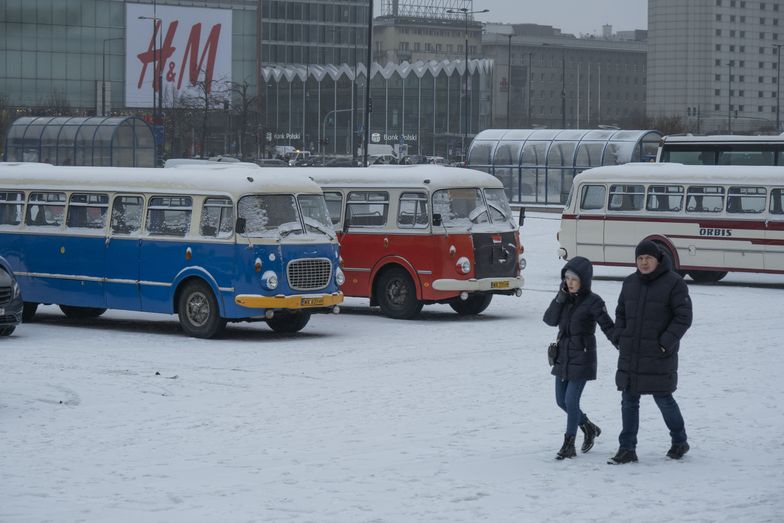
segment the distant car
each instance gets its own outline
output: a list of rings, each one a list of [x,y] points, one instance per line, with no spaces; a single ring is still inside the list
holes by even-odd
[[[7,261],[2,257],[0,257],[0,336],[8,336],[12,334],[18,324],[22,322],[23,301],[22,300],[20,287]]]

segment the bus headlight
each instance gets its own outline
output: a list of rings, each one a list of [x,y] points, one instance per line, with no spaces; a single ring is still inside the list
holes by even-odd
[[[274,271],[269,270],[264,272],[261,278],[262,283],[267,289],[272,290],[276,289],[278,285],[278,278]]]
[[[519,258],[518,262],[519,264],[520,270],[524,270],[526,268],[527,264],[526,259],[521,255]]]
[[[456,269],[458,273],[463,274],[468,274],[471,270],[471,264],[467,257],[460,257],[457,261],[456,265]]]
[[[343,272],[340,268],[337,268],[335,274],[335,281],[338,286],[342,286],[345,282],[345,276]]]

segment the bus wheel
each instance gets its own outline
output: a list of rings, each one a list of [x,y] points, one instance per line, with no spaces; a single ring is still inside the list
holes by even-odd
[[[23,305],[22,321],[27,323],[32,321],[37,310],[39,304],[34,302],[24,302]]]
[[[15,326],[9,326],[4,328],[0,329],[0,336],[9,336],[14,332],[15,328]]]
[[[417,299],[415,286],[408,273],[403,268],[394,268],[385,272],[378,281],[376,291],[380,308],[386,316],[397,319],[411,319],[418,315],[424,304]]]
[[[727,275],[727,271],[691,271],[687,274],[689,274],[693,281],[700,283],[714,283],[719,281]]]
[[[450,307],[456,312],[461,315],[476,315],[486,310],[491,302],[493,295],[491,294],[474,294],[469,296],[467,300],[464,301],[458,298],[450,303]]]
[[[277,313],[271,318],[266,320],[269,327],[276,333],[293,333],[301,331],[306,326],[310,318],[310,313]]]
[[[59,307],[64,314],[69,318],[76,319],[85,319],[99,317],[108,309],[104,308],[78,307],[75,306],[59,305]]]
[[[202,338],[213,338],[219,335],[224,329],[226,325],[226,319],[220,317],[218,303],[209,286],[200,280],[195,280],[186,284],[178,297],[178,314],[180,324],[185,334],[191,337]]]

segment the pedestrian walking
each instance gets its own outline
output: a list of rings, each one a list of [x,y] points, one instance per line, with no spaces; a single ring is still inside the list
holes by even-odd
[[[636,451],[639,422],[639,404],[641,395],[652,395],[670,432],[671,444],[667,457],[680,460],[689,449],[684,420],[673,394],[677,387],[679,342],[692,323],[692,306],[687,287],[681,276],[673,271],[668,258],[664,256],[657,244],[644,239],[636,246],[635,253],[637,271],[625,278],[616,309],[614,342],[619,349],[616,384],[622,395],[622,430],[619,437],[619,450],[607,463],[622,464],[638,461]]]
[[[556,404],[568,414],[563,444],[555,459],[572,458],[576,456],[575,441],[578,425],[584,434],[581,450],[584,454],[593,447],[595,438],[601,434],[601,429],[589,420],[580,407],[581,396],[587,382],[597,378],[597,360],[595,332],[597,323],[608,338],[612,335],[614,326],[601,297],[591,291],[592,269],[591,261],[583,257],[576,257],[566,263],[561,272],[561,287],[544,314],[543,321],[549,325],[558,327],[557,353],[551,373],[555,378],[555,390]]]

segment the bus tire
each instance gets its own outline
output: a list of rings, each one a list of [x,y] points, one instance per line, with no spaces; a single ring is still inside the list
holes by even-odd
[[[694,281],[698,283],[715,283],[721,280],[727,275],[727,271],[689,271],[689,275],[692,279]]]
[[[472,294],[465,301],[458,298],[450,303],[451,308],[460,315],[476,315],[486,310],[492,300],[493,296],[492,294]]]
[[[100,316],[108,309],[104,308],[81,307],[64,305],[59,305],[59,307],[64,314],[69,318],[74,319],[84,319],[95,318]]]
[[[27,323],[32,321],[36,313],[39,304],[34,302],[23,302],[22,322]]]
[[[376,293],[379,305],[384,315],[396,319],[411,319],[417,316],[423,307],[423,303],[417,299],[414,283],[407,271],[399,267],[386,270],[378,280],[376,287]]]
[[[220,317],[220,312],[217,301],[209,285],[200,280],[193,280],[185,284],[178,297],[178,316],[181,327],[186,335],[197,338],[214,338],[222,333],[226,325],[226,319]]]
[[[310,317],[310,313],[277,313],[271,318],[266,320],[269,327],[276,333],[295,333],[300,331],[308,324]]]
[[[14,331],[15,330],[15,326],[9,326],[4,328],[0,328],[0,336],[10,336]]]

